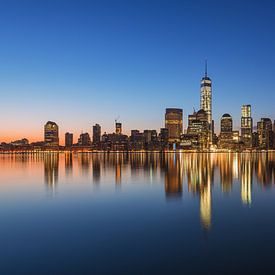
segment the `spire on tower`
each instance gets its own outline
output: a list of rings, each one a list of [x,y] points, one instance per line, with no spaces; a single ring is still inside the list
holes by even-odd
[[[205,77],[207,77],[207,59],[205,59]]]

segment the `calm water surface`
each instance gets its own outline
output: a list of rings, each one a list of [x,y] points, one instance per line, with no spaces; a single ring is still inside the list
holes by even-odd
[[[275,272],[275,154],[165,154],[70,154],[18,155],[0,155],[0,274],[168,274],[215,273],[219,274],[234,273],[250,274],[254,272],[263,274]]]

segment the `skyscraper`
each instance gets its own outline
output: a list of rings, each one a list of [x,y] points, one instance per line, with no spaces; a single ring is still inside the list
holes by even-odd
[[[73,134],[68,132],[65,134],[65,146],[67,147],[71,147],[73,144]]]
[[[227,113],[223,115],[221,119],[221,133],[231,133],[233,129],[233,124],[232,117],[228,114]]]
[[[44,141],[47,146],[59,146],[59,133],[58,126],[55,122],[49,121],[44,125]]]
[[[93,144],[98,145],[100,143],[101,139],[101,126],[99,124],[95,124],[93,127]]]
[[[261,121],[257,123],[257,131],[258,135],[259,147],[262,149],[272,149],[273,147],[273,138],[272,123],[271,119],[267,118],[261,118]]]
[[[241,122],[241,136],[242,140],[244,143],[245,147],[251,147],[252,145],[252,135],[253,121],[251,115],[251,105],[243,105],[242,108],[241,113],[242,111]]]
[[[209,141],[212,142],[212,136],[213,132],[212,125],[212,82],[210,78],[208,77],[207,72],[207,61],[205,64],[205,76],[202,78],[201,83],[201,88],[200,93],[201,91],[200,98],[200,108],[206,112],[207,113],[207,117],[210,129],[209,134]]]
[[[221,128],[220,135],[219,144],[221,148],[230,148],[230,144],[233,142],[233,122],[232,117],[228,114],[227,113],[223,115],[221,119]]]
[[[91,142],[90,135],[87,133],[81,133],[79,138],[78,141],[78,146],[91,146]]]
[[[114,133],[118,134],[122,134],[122,123],[116,122],[115,123],[115,128],[116,132]]]
[[[176,142],[180,140],[180,135],[182,134],[183,126],[183,110],[178,108],[168,108],[166,109],[165,118],[165,128],[169,129],[168,130],[168,138],[169,142]]]
[[[188,124],[187,133],[188,135],[192,135],[191,138],[192,139],[194,138],[193,135],[195,135],[198,137],[199,147],[201,149],[205,149],[209,148],[209,135],[210,129],[207,114],[205,110],[202,109],[197,112],[193,111],[195,112],[193,114],[188,116]]]

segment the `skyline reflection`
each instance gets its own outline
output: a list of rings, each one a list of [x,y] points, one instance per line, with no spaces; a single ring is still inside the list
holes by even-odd
[[[99,187],[108,184],[118,187],[122,190],[134,182],[145,185],[158,183],[163,185],[162,191],[167,201],[175,200],[184,201],[189,193],[199,204],[198,212],[202,228],[208,230],[212,228],[213,197],[214,189],[227,196],[235,190],[239,193],[239,200],[241,204],[252,207],[253,203],[253,197],[252,190],[255,183],[262,191],[273,186],[275,182],[275,154],[261,153],[250,154],[224,153],[215,154],[205,153],[171,153],[167,154],[151,153],[145,153],[75,154],[66,154],[50,153],[38,155],[1,155],[0,160],[3,170],[12,173],[15,168],[24,171],[28,169],[33,173],[39,174],[39,168],[42,164],[44,172],[43,180],[48,190],[53,194],[65,181],[72,182],[81,178],[84,184],[94,183]]]

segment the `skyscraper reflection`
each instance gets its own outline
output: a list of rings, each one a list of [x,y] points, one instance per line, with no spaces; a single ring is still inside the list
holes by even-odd
[[[88,176],[90,168],[91,156],[89,154],[85,153],[81,153],[79,157],[79,165],[81,168],[81,170],[80,170],[84,176]]]
[[[212,212],[211,205],[211,184],[209,181],[204,187],[204,188],[200,190],[200,215],[201,221],[203,228],[208,229],[206,230],[210,229],[211,225],[211,210]]]
[[[58,182],[59,163],[59,154],[57,153],[51,153],[43,156],[44,164],[44,175],[45,183],[48,188],[54,192],[55,189]]]
[[[121,184],[123,179],[133,183],[154,184],[164,183],[163,190],[167,199],[171,200],[181,198],[183,199],[183,191],[185,189],[199,199],[199,212],[201,224],[204,229],[208,230],[213,226],[212,215],[212,206],[213,194],[217,195],[217,192],[225,192],[231,196],[233,190],[241,190],[239,195],[244,205],[250,205],[252,202],[252,195],[253,177],[260,187],[271,187],[275,179],[275,154],[259,153],[252,154],[224,153],[215,154],[207,153],[152,153],[135,153],[131,154],[119,153],[91,154],[83,153],[74,157],[73,153],[60,154],[56,153],[36,155],[22,158],[18,156],[9,157],[9,159],[14,166],[19,164],[27,169],[29,163],[38,165],[42,161],[44,165],[44,177],[45,183],[50,190],[54,191],[57,183],[63,175],[59,173],[59,162],[64,163],[65,171],[65,177],[70,177],[79,176],[85,178],[91,168],[93,182],[104,184],[107,177],[107,182],[113,182],[118,188],[124,188]],[[4,162],[4,156],[0,160]],[[75,173],[72,173],[74,167]],[[215,186],[215,192],[212,190]]]
[[[65,173],[67,177],[71,177],[72,176],[73,164],[73,155],[70,151],[69,153],[65,153]]]
[[[214,171],[213,158],[211,154],[190,154],[187,159],[187,172],[188,190],[195,194],[199,195],[200,201],[200,215],[201,221],[203,228],[208,229],[211,227],[211,206],[212,208],[211,201],[211,188],[214,177]]]
[[[275,168],[274,161],[274,157],[272,154],[264,153],[259,155],[254,159],[256,160],[255,162],[256,168],[255,166],[256,172],[256,176],[259,183],[264,187],[270,186],[272,183],[272,177],[273,179],[273,184],[274,182],[274,166]]]
[[[233,155],[231,154],[225,154],[224,157],[220,157],[219,160],[220,175],[221,181],[222,191],[227,193],[231,191],[232,187],[233,179],[233,171],[234,173],[233,164]]]
[[[172,198],[181,197],[183,189],[182,186],[183,177],[181,171],[181,165],[180,158],[178,154],[168,154],[164,160],[165,180],[165,189],[166,197],[168,198]]]
[[[246,204],[250,205],[252,202],[251,194],[252,182],[252,164],[251,160],[250,155],[244,154],[246,155],[241,155],[242,160],[241,163],[241,198],[243,203]]]
[[[93,178],[93,182],[96,183],[100,183],[101,169],[101,162],[98,154],[95,154],[94,156],[93,154],[92,163]]]

